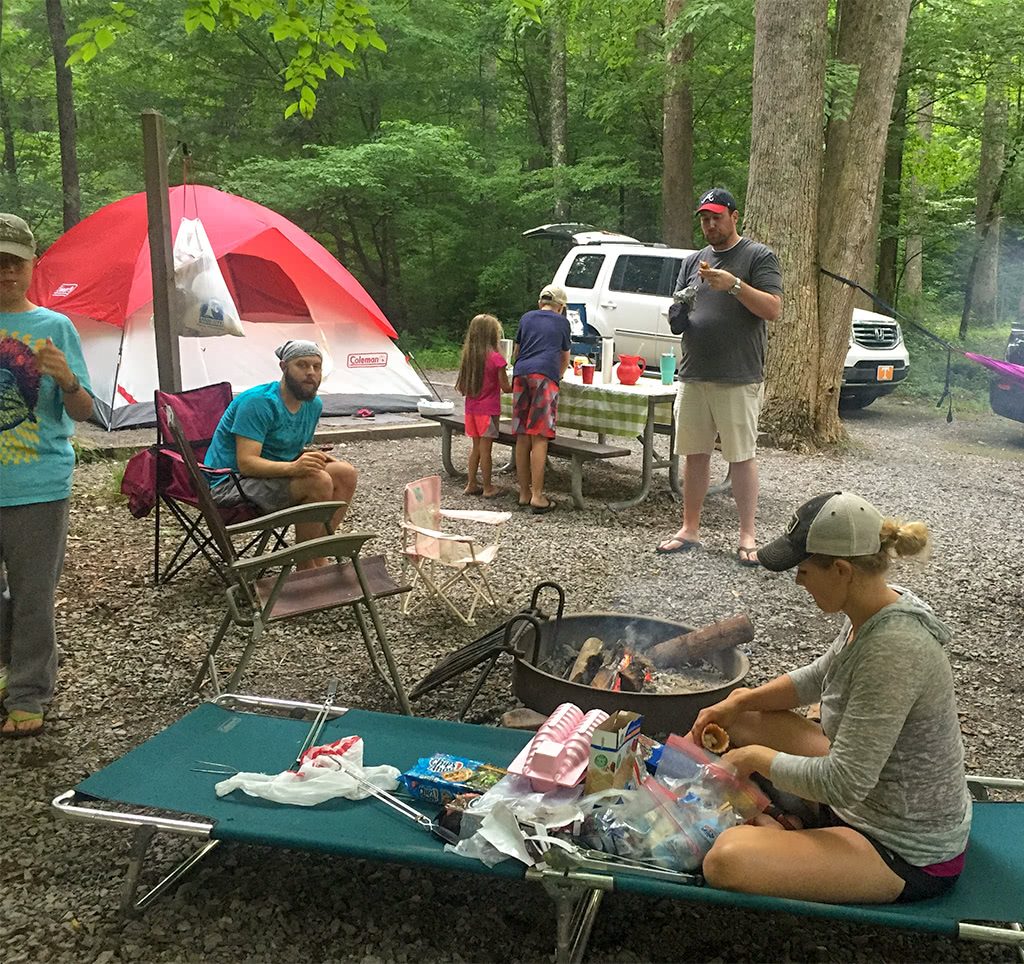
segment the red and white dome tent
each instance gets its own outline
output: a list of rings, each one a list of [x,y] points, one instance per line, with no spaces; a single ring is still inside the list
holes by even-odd
[[[279,377],[274,347],[289,339],[309,339],[324,349],[324,376],[321,388],[325,415],[347,415],[367,406],[375,411],[415,411],[418,399],[431,394],[393,340],[398,334],[365,289],[322,245],[284,217],[252,201],[205,186],[172,187],[169,194],[173,244],[182,217],[201,219],[242,321],[245,337],[179,337],[182,389],[189,389],[220,381],[230,381],[235,393]],[[153,392],[158,386],[155,342],[152,318],[152,288],[145,193],[139,193],[102,207],[58,239],[38,261],[28,299],[69,316],[80,333],[102,424],[109,429],[153,424]]]

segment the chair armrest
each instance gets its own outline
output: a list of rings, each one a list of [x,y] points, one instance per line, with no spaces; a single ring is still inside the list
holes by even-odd
[[[441,517],[455,520],[468,521],[491,525],[501,525],[513,517],[511,512],[500,512],[484,510],[454,510],[440,509]]]
[[[403,522],[401,523],[403,530],[412,531],[427,537],[449,542],[454,542],[466,544],[471,544],[475,543],[473,537],[441,532],[417,526],[411,523]]]
[[[299,543],[287,548],[235,561],[231,566],[232,571],[246,576],[251,572],[260,572],[271,567],[293,565],[315,558],[336,556],[353,557],[357,555],[365,542],[375,537],[376,533],[366,532],[352,532],[321,537]]]
[[[251,520],[233,524],[226,527],[229,535],[280,528],[299,523],[319,523],[328,524],[336,512],[347,505],[343,500],[326,502],[312,503],[295,506],[264,515]]]

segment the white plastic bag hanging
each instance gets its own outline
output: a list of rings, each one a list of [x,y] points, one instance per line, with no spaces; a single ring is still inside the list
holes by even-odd
[[[216,260],[210,241],[200,220],[182,218],[173,249],[174,273],[176,296],[171,308],[179,335],[193,337],[207,337],[225,335],[244,336],[238,312]]]

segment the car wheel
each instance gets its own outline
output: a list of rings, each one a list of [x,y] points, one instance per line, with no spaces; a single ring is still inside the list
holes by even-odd
[[[876,396],[872,394],[844,396],[840,395],[839,406],[840,410],[845,410],[850,411],[863,409],[869,406],[876,400]]]

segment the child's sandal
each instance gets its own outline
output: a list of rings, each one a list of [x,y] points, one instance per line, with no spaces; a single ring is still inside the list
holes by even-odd
[[[6,738],[20,739],[37,736],[43,731],[45,723],[44,713],[27,711],[13,710],[8,713],[7,718],[0,729],[0,735]]]

